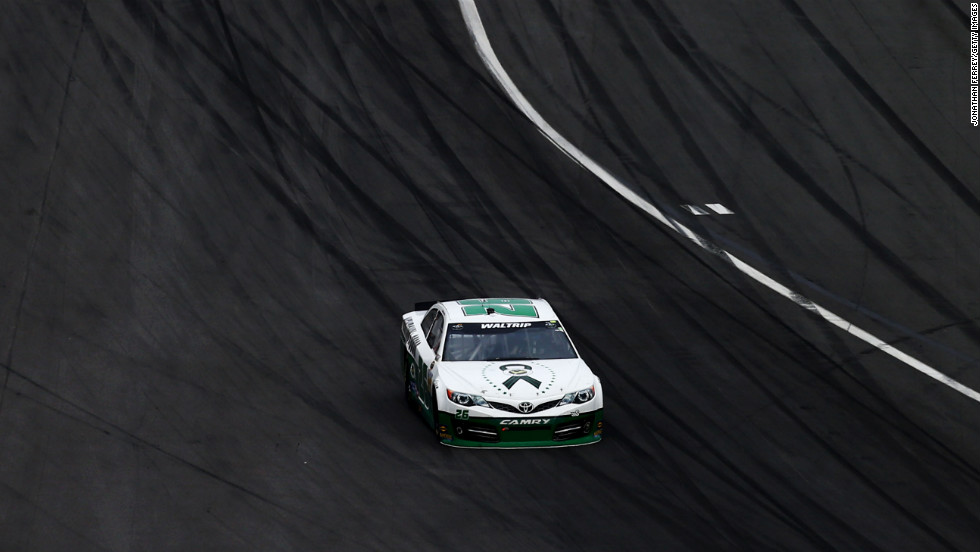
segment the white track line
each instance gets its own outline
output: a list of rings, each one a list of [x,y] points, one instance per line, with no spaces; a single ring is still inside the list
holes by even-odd
[[[591,172],[622,197],[666,226],[692,241],[699,246],[728,260],[738,269],[759,283],[800,306],[820,316],[833,325],[875,347],[917,370],[980,403],[980,393],[968,387],[887,343],[777,282],[743,261],[698,235],[680,222],[668,216],[634,192],[564,138],[533,108],[511,79],[496,57],[480,18],[474,0],[458,0],[469,33],[484,64],[514,104],[536,125],[540,132],[565,154]]]

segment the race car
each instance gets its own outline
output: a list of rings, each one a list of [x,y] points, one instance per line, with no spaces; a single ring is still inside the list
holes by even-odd
[[[416,304],[415,310],[404,314],[401,325],[404,390],[409,406],[421,413],[441,444],[462,447],[546,447],[592,444],[602,439],[603,395],[600,382],[580,356],[552,307],[544,299],[502,298],[479,298]]]

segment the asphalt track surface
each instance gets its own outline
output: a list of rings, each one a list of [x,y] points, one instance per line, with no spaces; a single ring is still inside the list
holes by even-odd
[[[484,69],[455,2],[5,2],[0,12],[0,550],[975,550],[980,538],[980,404],[839,330],[652,220],[565,156],[521,115]],[[496,55],[530,102],[560,133],[653,204],[767,274],[963,384],[980,390],[980,136],[969,120],[967,1],[824,2],[816,0],[556,2],[514,1],[477,3]],[[476,296],[542,296],[554,303],[605,388],[608,431],[599,445],[554,450],[478,451],[443,448],[403,403],[397,351],[399,316],[416,301]],[[734,214],[695,216],[681,206],[722,203]]]

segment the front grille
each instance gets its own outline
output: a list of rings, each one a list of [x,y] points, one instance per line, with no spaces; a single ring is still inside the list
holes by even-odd
[[[589,417],[561,424],[555,427],[553,440],[560,441],[581,437],[587,435],[592,427],[593,417]]]
[[[544,410],[550,409],[551,408],[556,407],[561,403],[561,399],[557,399],[559,400],[549,401],[545,402],[538,405],[532,410],[532,413],[538,412]]]
[[[458,438],[469,440],[485,442],[498,442],[500,437],[495,427],[467,423],[465,422],[456,421],[454,425],[456,434]]]
[[[517,407],[509,404],[499,402],[487,401],[489,405],[495,409],[518,414],[532,414],[558,406],[562,400],[558,400],[548,401],[538,404],[530,411],[526,413],[520,412]]]
[[[490,406],[496,409],[508,412],[517,413],[521,412],[515,407],[505,403],[495,402],[491,401],[487,401]]]

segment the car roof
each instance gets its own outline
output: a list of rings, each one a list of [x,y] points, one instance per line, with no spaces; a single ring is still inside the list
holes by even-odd
[[[440,302],[449,323],[462,323],[511,322],[524,321],[529,322],[558,320],[557,314],[547,301],[543,299],[515,298],[474,298]],[[489,309],[496,311],[491,314],[487,314]]]

